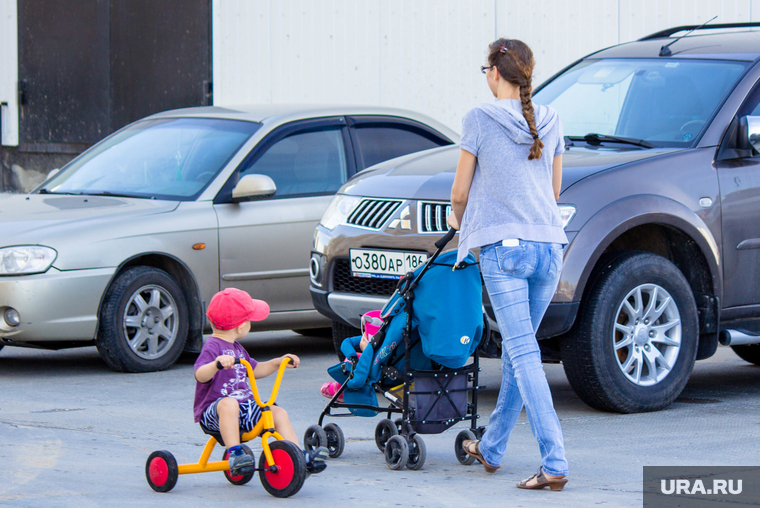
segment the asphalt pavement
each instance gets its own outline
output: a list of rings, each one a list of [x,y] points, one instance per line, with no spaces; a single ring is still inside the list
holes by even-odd
[[[654,413],[626,415],[599,412],[584,405],[572,391],[560,365],[544,365],[565,437],[571,479],[563,492],[518,490],[514,483],[532,474],[540,464],[539,451],[523,413],[520,418],[499,471],[489,476],[480,465],[461,466],[454,457],[453,442],[461,424],[439,435],[424,435],[428,458],[422,471],[390,471],[374,443],[374,428],[379,418],[335,418],[348,439],[343,456],[329,461],[327,471],[307,479],[301,491],[290,499],[275,499],[265,492],[257,476],[246,486],[231,486],[220,473],[182,475],[171,493],[152,492],[144,477],[145,460],[153,450],[169,450],[180,463],[197,462],[206,439],[191,416],[194,387],[192,358],[184,358],[168,371],[144,374],[123,374],[110,371],[93,347],[56,352],[5,347],[0,353],[0,505],[16,507],[224,506],[254,503],[258,506],[370,507],[374,506],[435,507],[642,506],[642,467],[646,465],[673,466],[757,466],[760,462],[760,368],[740,360],[729,348],[721,348],[712,359],[698,363],[684,393],[669,409]],[[291,351],[302,358],[301,368],[287,371],[277,402],[287,409],[299,436],[317,419],[326,401],[318,392],[336,358],[328,339],[302,337],[288,331],[253,333],[242,342],[254,358],[265,360]],[[484,425],[494,405],[501,377],[498,360],[483,360],[480,414]],[[263,394],[269,394],[274,376],[258,382]],[[258,458],[261,448],[257,439],[252,447]],[[219,459],[223,449],[217,447],[211,457]]]

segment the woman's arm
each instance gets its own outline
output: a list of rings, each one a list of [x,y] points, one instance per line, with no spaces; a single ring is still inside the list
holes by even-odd
[[[469,193],[473,178],[477,160],[476,156],[466,150],[462,149],[460,155],[452,188],[451,196],[452,212],[447,219],[448,225],[458,230],[460,226],[466,207],[468,200]]]
[[[554,157],[553,161],[552,170],[552,184],[555,198],[558,202],[560,194],[562,179],[562,155]]]

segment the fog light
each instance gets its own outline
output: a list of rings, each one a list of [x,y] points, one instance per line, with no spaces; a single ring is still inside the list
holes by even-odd
[[[309,265],[309,271],[311,280],[316,286],[321,286],[321,278],[320,259],[319,255],[316,254],[311,257]]]
[[[18,311],[12,308],[7,308],[4,313],[4,320],[6,324],[12,327],[17,327],[20,323],[20,316]]]

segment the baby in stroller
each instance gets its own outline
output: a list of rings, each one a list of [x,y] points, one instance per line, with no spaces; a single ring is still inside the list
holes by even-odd
[[[358,345],[360,353],[357,353],[357,358],[361,358],[361,352],[363,352],[368,344],[380,327],[382,323],[381,314],[381,310],[373,310],[364,314],[361,319],[361,336],[351,338],[353,347],[356,349]],[[342,384],[337,381],[325,382],[321,387],[320,391],[323,396],[331,400],[339,390]],[[342,393],[337,400],[339,402],[344,402]],[[353,344],[358,338],[358,344]],[[344,360],[348,361],[348,357]]]

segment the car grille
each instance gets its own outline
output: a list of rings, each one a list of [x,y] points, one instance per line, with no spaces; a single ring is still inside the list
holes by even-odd
[[[356,277],[351,275],[349,259],[340,259],[335,261],[335,267],[333,277],[333,291],[338,292],[356,293],[366,295],[391,296],[395,290],[397,284],[397,280],[389,279],[379,279]]]
[[[451,211],[451,205],[447,203],[437,202],[419,202],[418,228],[420,233],[427,233],[436,234],[448,232],[448,226],[446,222],[447,217]]]
[[[383,225],[399,207],[403,201],[378,199],[363,199],[350,215],[347,221],[348,224],[372,229],[379,230]]]

